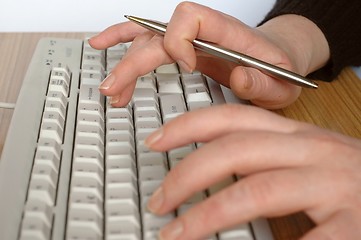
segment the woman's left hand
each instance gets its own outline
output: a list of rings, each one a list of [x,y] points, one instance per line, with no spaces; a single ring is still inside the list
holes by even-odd
[[[201,147],[187,156],[171,170],[160,187],[150,200],[148,206],[151,211],[157,214],[164,214],[173,210],[193,194],[206,189],[232,175],[243,176],[240,180],[229,186],[190,209],[166,226],[160,233],[161,239],[201,239],[223,229],[261,217],[274,217],[303,211],[318,225],[304,236],[303,240],[324,239],[359,239],[361,232],[361,141],[356,139],[310,125],[281,117],[265,110],[251,106],[235,105],[226,105],[208,108],[184,114],[165,125],[146,140],[146,144],[153,150],[164,151],[194,142],[204,143]]]

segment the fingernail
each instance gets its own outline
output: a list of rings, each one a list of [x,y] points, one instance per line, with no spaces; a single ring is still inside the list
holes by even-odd
[[[163,187],[159,187],[153,194],[149,200],[147,207],[148,207],[149,211],[153,212],[151,213],[156,213],[161,207],[163,203],[164,199]]]
[[[243,86],[244,89],[248,89],[247,90],[252,88],[254,79],[252,75],[245,70],[244,69],[246,77]]]
[[[88,37],[88,41],[89,43],[93,40],[92,39],[98,36],[97,34],[93,35]]]
[[[110,88],[113,84],[115,80],[115,76],[114,75],[110,73],[102,82],[99,87],[99,89],[105,90]]]
[[[114,104],[119,102],[119,97],[117,96],[112,96],[114,97],[110,97],[109,100],[109,104]]]
[[[162,138],[163,134],[163,128],[160,128],[154,132],[145,139],[145,142],[144,142],[147,147],[151,147],[152,146]]]
[[[180,221],[176,221],[171,223],[170,224],[165,226],[160,232],[159,237],[162,240],[166,240],[164,239],[170,240],[174,240],[178,238],[182,233],[184,229],[183,225]]]
[[[176,64],[178,64],[180,68],[189,73],[193,72],[193,69],[190,68],[189,65],[184,62],[185,61],[180,60],[176,62],[178,63]]]

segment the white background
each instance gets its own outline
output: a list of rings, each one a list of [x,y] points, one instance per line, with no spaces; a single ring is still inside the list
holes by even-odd
[[[21,31],[48,31],[52,32],[57,31],[61,32],[66,31],[70,32],[74,31],[93,32],[100,31],[111,25],[125,20],[123,16],[126,14],[163,21],[168,21],[176,5],[182,1],[172,0],[74,0],[0,0],[0,31],[4,32],[8,31],[12,32]],[[198,0],[197,2],[219,10],[236,17],[248,24],[252,26],[256,25],[272,7],[274,0]]]

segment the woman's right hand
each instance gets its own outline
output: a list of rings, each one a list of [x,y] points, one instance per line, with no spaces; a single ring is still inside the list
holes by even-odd
[[[122,23],[110,27],[98,35],[88,40],[92,47],[99,49],[103,49],[121,42],[133,42],[127,54],[113,70],[111,74],[103,83],[100,88],[102,93],[112,97],[113,106],[121,106],[126,104],[131,98],[134,88],[136,78],[149,72],[161,65],[176,62],[186,71],[199,70],[225,86],[229,87],[238,97],[249,100],[255,104],[267,108],[280,108],[288,105],[297,99],[301,91],[299,87],[266,75],[256,69],[242,66],[197,51],[193,48],[192,41],[196,38],[217,44],[226,48],[246,54],[283,68],[305,75],[324,65],[329,57],[328,46],[321,31],[310,21],[304,17],[293,15],[280,16],[270,20],[258,28],[252,28],[232,17],[210,8],[191,2],[183,2],[177,6],[168,24],[167,31],[164,37],[154,34],[131,22]]]

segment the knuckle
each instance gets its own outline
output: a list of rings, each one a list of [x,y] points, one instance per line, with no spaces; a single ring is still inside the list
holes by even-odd
[[[193,10],[196,5],[195,3],[188,1],[184,1],[180,3],[179,3],[176,8],[175,11],[177,12],[181,12],[188,13],[188,12],[192,13]]]
[[[250,178],[252,179],[247,179],[247,180],[244,185],[244,189],[243,190],[246,197],[253,207],[253,208],[257,209],[261,207],[268,206],[272,205],[272,201],[275,191],[275,186],[271,181],[260,178]]]
[[[338,185],[335,197],[338,201],[347,204],[355,205],[361,208],[361,175],[359,174],[361,171],[361,165],[360,150],[347,143],[337,135],[328,133],[323,133],[321,134],[317,133],[315,134],[311,134],[310,141],[314,141],[311,146],[317,146],[316,151],[322,154],[321,159],[321,164],[326,164],[332,175],[331,178],[336,179],[336,184]]]

